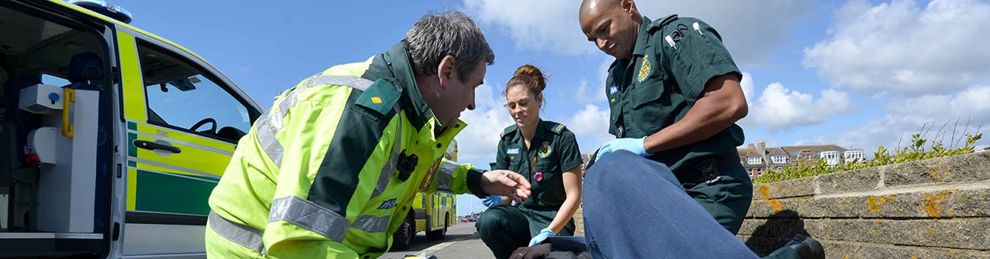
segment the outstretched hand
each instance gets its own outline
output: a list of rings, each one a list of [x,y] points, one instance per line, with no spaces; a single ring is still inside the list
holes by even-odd
[[[521,203],[521,202],[529,197],[531,193],[531,186],[528,180],[523,176],[514,172],[506,170],[493,170],[484,173],[481,180],[481,186],[483,191],[488,194],[497,195],[508,196],[510,199]]]

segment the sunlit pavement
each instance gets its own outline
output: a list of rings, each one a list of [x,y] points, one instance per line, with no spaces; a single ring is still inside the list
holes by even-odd
[[[490,250],[483,243],[477,233],[473,222],[458,222],[457,224],[449,228],[445,239],[441,240],[428,240],[423,232],[419,232],[408,250],[400,251],[395,251],[385,254],[380,258],[403,258],[406,256],[435,255],[439,259],[465,258],[478,259],[483,259],[494,258]]]

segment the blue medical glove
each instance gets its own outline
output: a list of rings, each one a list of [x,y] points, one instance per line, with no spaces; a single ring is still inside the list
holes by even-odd
[[[626,150],[641,156],[645,157],[650,155],[645,149],[645,137],[643,138],[622,138],[609,141],[602,145],[597,152],[596,161],[606,154],[619,150]]]
[[[495,195],[491,195],[487,197],[482,201],[483,205],[489,208],[493,208],[502,205],[502,200],[501,196]]]
[[[545,240],[550,237],[555,236],[554,232],[548,227],[541,230],[540,233],[535,236],[530,240],[529,245],[531,247],[535,245],[539,244]]]

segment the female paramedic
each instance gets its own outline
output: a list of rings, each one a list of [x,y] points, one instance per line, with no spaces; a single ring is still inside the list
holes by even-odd
[[[508,206],[511,200],[507,197],[490,196],[483,201],[488,208],[478,219],[476,226],[484,243],[491,249],[497,258],[508,258],[516,248],[540,243],[548,237],[557,235],[572,236],[575,228],[572,218],[579,206],[581,197],[582,161],[575,135],[562,124],[540,119],[540,109],[544,102],[543,90],[546,86],[546,79],[538,68],[531,65],[523,65],[518,68],[506,85],[504,95],[507,102],[505,106],[515,123],[502,132],[493,169],[505,169],[517,172],[527,178],[532,186],[532,196],[516,206]]]

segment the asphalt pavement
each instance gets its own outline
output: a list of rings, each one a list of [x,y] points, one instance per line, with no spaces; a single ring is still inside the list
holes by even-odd
[[[389,259],[398,258],[404,258],[408,256],[426,256],[433,255],[440,259],[468,258],[475,259],[485,259],[494,258],[493,254],[484,244],[477,233],[474,222],[459,222],[448,229],[445,239],[441,240],[431,240],[426,237],[424,232],[418,233],[409,249],[401,251],[392,251],[380,257]]]

